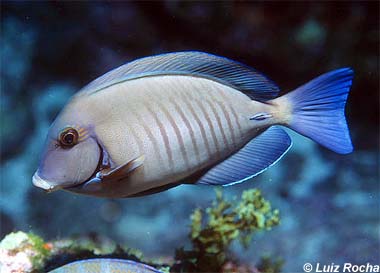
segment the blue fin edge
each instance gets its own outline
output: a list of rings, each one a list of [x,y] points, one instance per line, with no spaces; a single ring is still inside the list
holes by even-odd
[[[248,180],[252,179],[252,178],[257,176],[264,172],[277,163],[284,157],[291,148],[293,146],[293,142],[291,141],[289,146],[281,156],[275,161],[267,167],[256,173],[241,180],[222,185],[224,187],[226,187],[242,183]]]

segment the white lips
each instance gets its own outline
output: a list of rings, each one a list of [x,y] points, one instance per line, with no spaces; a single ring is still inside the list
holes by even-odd
[[[36,171],[32,179],[33,183],[35,186],[48,191],[53,191],[59,189],[56,186],[50,185],[47,181],[42,179],[38,174],[38,171]]]

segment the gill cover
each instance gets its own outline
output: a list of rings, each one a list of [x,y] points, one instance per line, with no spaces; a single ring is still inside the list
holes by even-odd
[[[103,149],[103,156],[104,154],[103,163],[101,169],[97,172],[95,176],[87,182],[73,187],[66,188],[66,190],[78,193],[87,194],[97,194],[109,191],[115,183],[123,183],[125,179],[142,166],[145,158],[144,154],[127,162],[119,166],[112,166],[113,162],[109,162],[107,152]]]
[[[78,142],[71,146],[63,145],[59,143],[60,135],[49,132],[41,159],[40,165],[33,178],[33,184],[46,190],[53,190],[59,188],[76,185],[82,183],[91,178],[96,170],[101,158],[101,151],[96,139],[90,136],[83,137],[82,135],[79,135]]]

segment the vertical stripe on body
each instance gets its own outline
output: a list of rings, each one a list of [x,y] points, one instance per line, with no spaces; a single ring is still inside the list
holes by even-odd
[[[208,128],[210,131],[212,138],[213,144],[214,144],[217,155],[220,156],[220,149],[218,140],[216,134],[214,126],[209,114],[207,110],[203,104],[203,101],[200,100],[193,97],[200,109],[203,115],[206,120]]]
[[[150,105],[154,104],[158,107],[158,111],[160,111],[168,122],[171,128],[174,132],[178,145],[176,148],[176,144],[172,143],[172,146],[168,137],[169,133],[165,130],[170,129],[164,127],[165,125],[164,121],[160,121],[156,112],[155,115],[156,121],[161,123],[162,127],[162,131],[163,137],[167,138],[167,152],[170,156],[170,160],[172,163],[172,168],[176,167],[180,167],[181,162],[177,160],[174,160],[175,155],[174,150],[178,147],[184,164],[186,169],[188,170],[191,168],[190,161],[186,148],[183,135],[180,128],[177,123],[176,119],[172,115],[173,109],[168,108],[168,104],[167,102],[171,92],[173,89],[172,85],[169,86],[164,97],[160,95],[160,89],[157,94],[157,88],[160,85],[153,85],[150,83],[145,86],[147,91],[146,94],[149,98],[149,101],[152,102]]]
[[[184,173],[202,167],[227,155],[240,145],[242,133],[241,119],[235,110],[242,98],[233,92],[235,91],[212,82],[197,78],[167,77],[163,76],[136,80],[130,82],[131,86],[123,88],[122,92],[127,92],[127,95],[120,96],[128,110],[129,117],[123,122],[125,132],[134,140],[135,146],[140,151],[144,151],[150,159],[149,164],[152,175],[159,170],[169,176],[168,170]],[[152,146],[152,151],[145,149]]]
[[[182,136],[181,131],[177,125],[176,121],[175,120],[172,116],[170,112],[165,106],[165,105],[160,102],[156,101],[156,103],[159,105],[161,112],[162,110],[164,114],[168,120],[170,124],[174,130],[177,140],[179,144],[180,151],[184,161],[187,168],[188,170],[190,167],[190,165],[188,156],[185,148],[185,144]]]
[[[142,127],[146,134],[150,142],[152,143],[154,151],[154,154],[160,162],[164,161],[163,160],[162,155],[161,157],[159,145],[155,137],[151,131],[148,125],[143,122],[143,117],[139,114],[137,110],[136,110],[131,107],[129,111],[130,111],[131,114],[135,116],[137,121],[136,124],[138,124]]]
[[[124,140],[127,142],[131,142],[137,145],[137,152],[134,148],[135,153],[130,153],[130,151],[123,151],[129,155],[135,157],[145,155],[146,151],[144,142],[138,132],[143,131],[148,136],[148,140],[151,143],[154,150],[154,156],[158,160],[162,160],[162,156],[159,152],[159,145],[155,140],[153,135],[149,127],[145,126],[145,122],[140,122],[144,119],[140,114],[138,108],[134,105],[130,105],[129,101],[129,96],[122,96],[118,99],[122,101],[122,105],[129,105],[128,110],[128,114],[129,118],[125,119],[121,119],[118,117],[113,117],[120,119],[120,123],[122,123],[123,129],[126,130],[125,138],[131,138],[131,140]]]
[[[237,145],[236,141],[235,130],[231,120],[230,114],[231,112],[226,108],[225,103],[231,107],[229,108],[232,108],[229,101],[225,96],[224,93],[225,91],[221,89],[217,89],[214,87],[212,87],[212,90],[217,92],[210,92],[209,95],[212,101],[220,108],[224,118],[223,121],[224,121],[228,124],[226,124],[227,130],[228,131],[231,138],[231,143],[229,140],[228,142],[231,150],[235,148]],[[219,122],[220,126],[222,125]],[[222,98],[222,100],[220,99],[218,98]]]
[[[228,94],[228,90],[212,85],[205,84],[204,82],[191,82],[187,88],[192,90],[189,93],[183,92],[181,93],[188,98],[183,101],[189,105],[189,101],[194,101],[199,109],[204,119],[202,119],[204,124],[211,135],[211,139],[207,137],[206,133],[201,137],[206,140],[210,139],[215,146],[216,152],[216,158],[235,150],[240,145],[240,141],[243,135],[242,127],[237,113],[234,108],[233,100],[234,98],[233,94]],[[215,159],[215,157],[210,157],[211,161]],[[224,143],[222,147],[220,145]]]
[[[223,148],[226,149],[228,149],[228,143],[227,138],[224,131],[221,119],[215,107],[214,106],[214,102],[212,102],[209,100],[205,100],[205,101],[209,106],[213,113],[218,125],[218,128],[221,133],[223,140],[224,144]]]
[[[200,156],[199,150],[197,145],[194,130],[193,130],[189,120],[187,118],[185,114],[182,110],[179,105],[173,98],[169,98],[169,100],[174,106],[176,110],[179,114],[183,121],[190,135],[191,140],[192,144],[195,154],[196,158],[196,162],[199,163],[201,161]]]
[[[191,101],[191,97],[187,94],[183,94],[182,92],[182,100],[183,102],[189,110],[191,114],[199,128],[201,135],[201,140],[206,149],[209,159],[212,155],[212,153],[208,139],[206,131],[200,118],[194,108]]]
[[[144,151],[143,144],[142,140],[141,140],[133,129],[128,123],[129,122],[125,122],[124,124],[126,127],[128,131],[133,138],[138,147],[138,156],[139,156],[143,155]],[[125,135],[128,136],[129,136],[129,134]]]
[[[224,102],[218,101],[220,100],[215,100],[215,101],[222,111],[223,114],[228,126],[228,130],[230,133],[232,145],[230,145],[233,150],[236,146],[236,140],[234,127],[233,127],[231,119],[229,112],[223,103]]]
[[[216,89],[210,84],[206,84],[202,81],[200,81],[197,86],[194,86],[193,90],[197,91],[199,98],[194,98],[197,100],[202,112],[203,112],[211,131],[212,137],[215,144],[217,157],[223,156],[225,150],[228,150],[228,142],[222,123],[220,116],[215,106],[215,98],[210,94]],[[218,140],[218,136],[220,135],[224,144],[221,147],[221,144]],[[218,135],[217,133],[218,130],[221,133]],[[215,121],[215,124],[212,122]]]
[[[173,85],[172,92],[169,96],[169,102],[172,104],[184,123],[187,130],[189,134],[192,145],[192,149],[190,149],[190,154],[194,153],[195,155],[194,166],[198,165],[201,161],[199,145],[201,143],[197,143],[197,137],[194,130],[196,130],[194,122],[190,122],[195,120],[194,116],[190,110],[188,104],[186,104],[186,99],[183,95],[183,89],[184,89],[183,85],[179,85],[177,81],[173,81]]]
[[[221,93],[220,91],[220,96],[223,97],[224,101],[228,102],[227,105],[228,108],[231,112],[234,118],[234,124],[236,124],[239,132],[240,137],[244,136],[243,135],[243,133],[242,126],[241,126],[239,118],[235,110],[230,101],[232,99],[227,98],[226,94],[224,94],[224,90],[223,89]]]
[[[159,119],[157,116],[157,114],[153,111],[152,110],[149,104],[147,104],[143,103],[143,105],[147,111],[148,111],[155,121],[159,129],[160,133],[161,136],[164,142],[165,149],[169,164],[169,168],[172,169],[174,168],[174,162],[172,153],[169,140],[168,135],[163,124]],[[152,139],[153,137],[156,143],[158,142],[157,141],[153,135],[152,134]],[[158,143],[157,145],[157,149],[156,153],[158,153],[158,148],[159,150]]]

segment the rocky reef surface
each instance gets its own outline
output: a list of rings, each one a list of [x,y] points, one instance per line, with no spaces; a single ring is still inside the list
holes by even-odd
[[[272,260],[269,256],[264,256],[257,266],[243,263],[230,252],[231,243],[237,239],[246,249],[250,245],[253,235],[261,231],[269,230],[280,223],[279,210],[271,208],[270,204],[256,188],[242,192],[241,200],[227,200],[223,197],[221,189],[216,192],[216,197],[211,206],[205,209],[199,208],[195,209],[190,216],[191,222],[189,235],[191,246],[178,246],[173,256],[157,256],[153,259],[147,259],[141,251],[123,246],[105,237],[94,234],[87,236],[81,236],[77,238],[62,238],[46,242],[40,237],[32,233],[26,233],[21,231],[9,233],[0,243],[0,273],[27,273],[48,272],[71,262],[94,258],[108,258],[127,259],[150,265],[164,272],[217,272],[226,273],[239,272],[256,273],[260,272],[271,273],[280,272],[283,262],[280,258]]]

